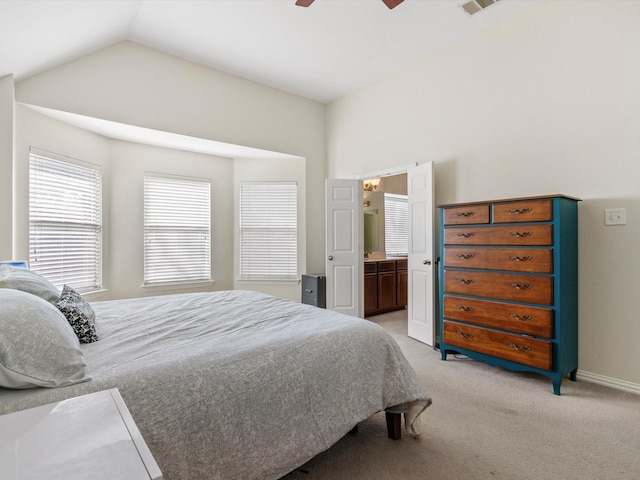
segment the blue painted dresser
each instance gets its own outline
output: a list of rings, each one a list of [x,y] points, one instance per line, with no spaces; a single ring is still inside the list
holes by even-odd
[[[577,199],[561,195],[553,195],[470,203],[440,205],[440,349],[443,361],[451,353],[457,352],[474,359],[515,371],[530,371],[545,375],[552,379],[554,393],[559,396],[562,379],[567,376],[575,382],[578,363],[578,248]]]

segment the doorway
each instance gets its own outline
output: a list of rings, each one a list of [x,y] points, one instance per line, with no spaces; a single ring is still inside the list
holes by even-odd
[[[378,182],[363,181],[364,245],[365,256],[364,305],[365,318],[375,321],[375,317],[392,312],[395,319],[402,319],[406,325],[408,318],[407,272],[406,265],[408,254],[407,173],[400,173],[381,177]]]
[[[364,257],[364,205],[363,185],[375,184],[381,189],[382,178],[406,174],[406,181],[400,183],[406,186],[408,217],[408,254],[405,259],[399,259],[384,263],[382,270],[386,275],[376,281],[393,282],[392,276],[398,285],[397,272],[404,269],[406,281],[406,310],[409,336],[429,345],[434,345],[435,333],[434,303],[435,291],[434,279],[433,162],[426,163],[370,176],[361,176],[355,179],[327,179],[326,214],[326,246],[327,308],[356,316],[365,317],[363,303],[365,284],[365,267],[372,267],[368,263],[377,256],[386,259],[387,252],[379,245],[380,250],[369,252],[369,259]],[[382,309],[394,309],[389,297],[385,297]],[[373,265],[377,272],[379,266]],[[365,191],[374,191],[372,187]]]

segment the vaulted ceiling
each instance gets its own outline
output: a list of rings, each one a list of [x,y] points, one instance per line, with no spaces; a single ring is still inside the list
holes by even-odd
[[[380,0],[317,0],[305,9],[292,0],[0,0],[0,76],[12,73],[17,81],[123,40],[129,40],[270,86],[324,103],[330,102],[371,83],[435,51],[471,35],[531,6],[541,0],[501,0],[474,15],[468,15],[461,6],[470,0],[406,0],[391,10]],[[476,0],[482,4],[492,0]]]

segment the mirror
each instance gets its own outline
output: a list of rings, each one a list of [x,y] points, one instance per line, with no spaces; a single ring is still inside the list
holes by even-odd
[[[374,211],[364,211],[364,247],[365,253],[379,250],[377,218],[378,217],[378,213]]]
[[[389,177],[384,177],[376,190],[372,191],[364,191],[363,197],[364,203],[364,244],[365,258],[383,258],[388,255],[396,256],[398,255],[405,256],[408,249],[408,244],[406,221],[407,211],[406,174]],[[404,197],[404,212],[400,201],[396,201],[400,197]],[[388,221],[386,217],[387,214],[391,215]],[[386,230],[390,230],[388,239]],[[385,200],[386,193],[389,198]],[[386,205],[386,201],[391,202]]]
[[[381,192],[365,192],[363,197],[365,204],[363,211],[364,215],[364,249],[366,253],[377,252],[384,252],[385,247],[384,240],[384,194]]]

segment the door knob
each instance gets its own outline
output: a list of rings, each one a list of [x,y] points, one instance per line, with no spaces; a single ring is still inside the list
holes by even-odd
[[[331,260],[329,261],[333,260],[333,256],[331,255],[329,255],[328,258],[328,260]]]
[[[432,261],[431,263],[431,260],[424,260],[423,263],[425,265],[431,265]]]

